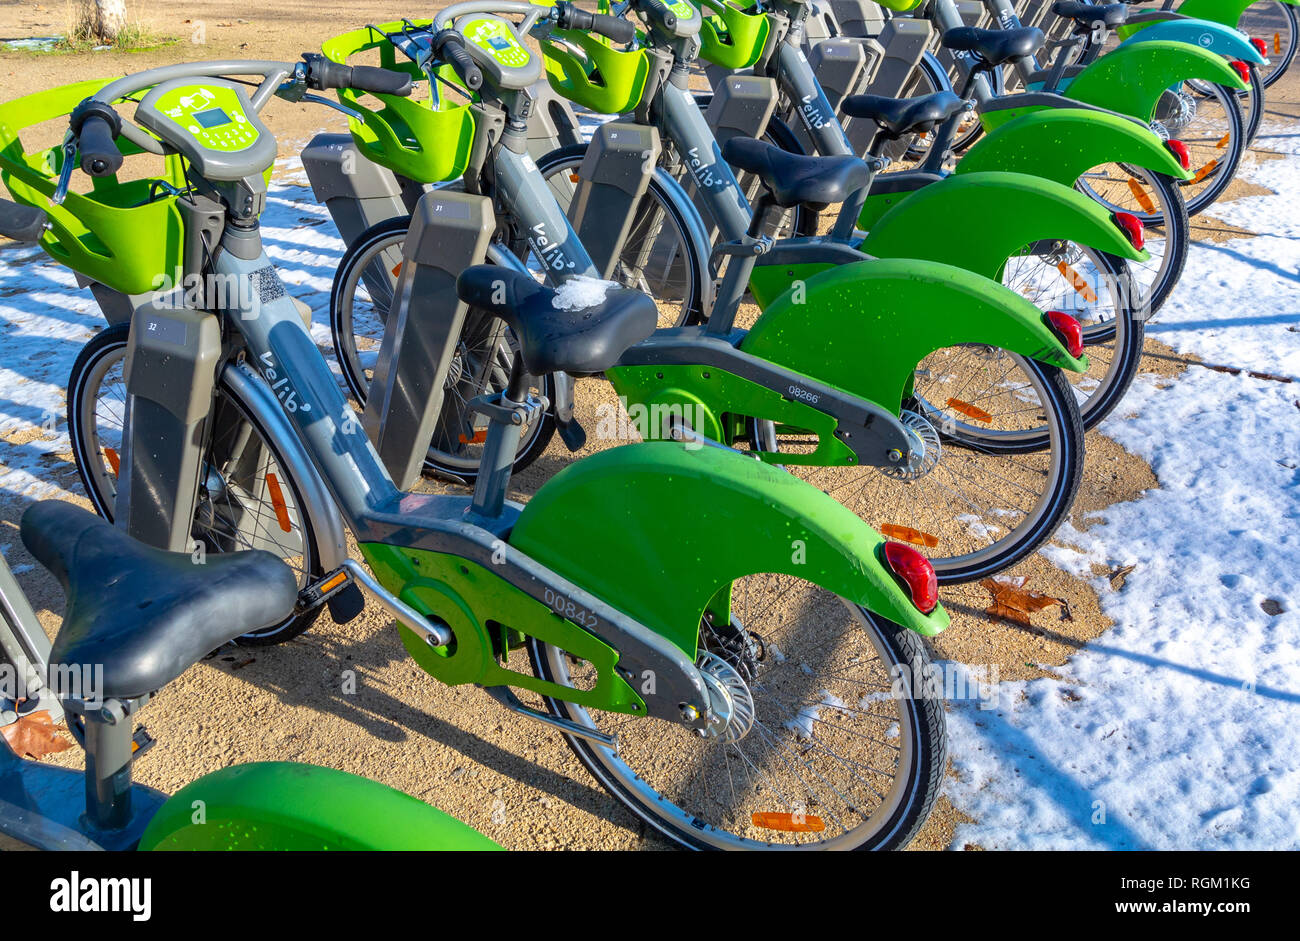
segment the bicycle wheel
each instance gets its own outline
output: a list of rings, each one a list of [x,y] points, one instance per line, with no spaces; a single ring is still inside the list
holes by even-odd
[[[1178,282],[1185,265],[1190,239],[1190,224],[1180,188],[1170,177],[1125,164],[1111,163],[1094,168],[1081,175],[1075,187],[1112,212],[1127,212],[1136,216],[1144,225],[1146,250],[1150,256],[1147,261],[1127,261],[1130,281],[1131,306],[1147,320],[1162,306]]]
[[[409,226],[409,217],[395,217],[370,227],[348,249],[333,280],[330,305],[330,328],[335,353],[348,388],[363,411],[381,344],[395,276],[392,272],[402,264],[402,248]],[[424,462],[425,472],[473,484],[477,479],[487,419],[467,407],[475,396],[504,390],[517,343],[503,321],[476,309],[468,312],[444,385],[444,408]],[[515,463],[516,471],[525,468],[544,452],[556,428],[554,413],[549,409],[523,429]],[[554,380],[549,376],[532,378],[531,389],[554,403]]]
[[[707,247],[697,247],[689,234],[691,226],[687,219],[698,212],[689,201],[681,200],[652,175],[646,193],[634,211],[632,224],[611,279],[629,287],[635,288],[655,299],[660,311],[659,327],[673,327],[700,322],[707,308],[709,287]],[[567,215],[575,192],[579,168],[586,154],[586,144],[557,148],[537,160],[538,167],[560,207]]]
[[[931,666],[920,637],[809,582],[783,575],[753,575],[733,584],[731,622],[724,626],[703,622],[698,665],[733,693],[737,717],[722,738],[702,738],[682,726],[660,720],[603,713],[548,698],[546,704],[552,714],[619,738],[616,752],[575,736],[565,736],[581,762],[616,799],[670,841],[691,849],[891,849],[905,847],[927,818],[941,786],[946,757],[946,729],[941,701],[926,696],[920,680]],[[553,682],[587,689],[594,678],[588,663],[573,663],[565,651],[532,640],[529,649],[537,674]]]
[[[1257,65],[1248,65],[1249,84],[1247,89],[1234,91],[1238,105],[1241,109],[1245,131],[1245,140],[1247,148],[1254,142],[1264,115],[1264,84]],[[1212,96],[1211,83],[1200,80],[1188,80],[1186,84],[1197,96],[1204,99]]]
[[[1010,258],[1003,274],[1003,284],[1024,296],[1042,310],[1059,310],[1069,313],[1081,322],[1089,370],[1084,373],[1064,373],[1073,391],[1085,430],[1095,427],[1114,409],[1130,386],[1140,364],[1145,327],[1129,301],[1128,276],[1125,260],[1075,243],[1054,242]]]
[[[941,584],[963,583],[995,574],[1031,554],[1066,518],[1081,477],[1084,454],[1084,431],[1073,391],[1060,370],[1000,349],[974,344],[937,350],[917,366],[914,395],[905,403],[901,418],[913,436],[914,454],[907,466],[884,467],[786,465],[787,469],[835,498],[890,539],[911,543],[931,559]],[[799,430],[750,421],[750,438],[759,450],[789,454],[810,453],[817,444]]]
[[[1270,87],[1284,75],[1294,61],[1300,40],[1300,19],[1294,6],[1275,0],[1260,0],[1245,8],[1237,27],[1250,36],[1264,40],[1269,64],[1260,68],[1262,84],[1266,88]]]
[[[1193,178],[1178,183],[1189,216],[1195,216],[1213,204],[1231,182],[1246,148],[1246,132],[1241,109],[1234,91],[1220,85],[1206,85],[1203,95],[1186,82],[1176,89],[1163,92],[1157,104],[1151,125],[1160,137],[1180,139],[1188,149]]]
[[[205,552],[225,552],[264,548],[282,558],[296,573],[301,589],[323,576],[310,519],[299,508],[304,505],[297,482],[283,469],[285,465],[276,443],[223,379],[218,385],[205,431],[206,439],[192,535]],[[130,324],[118,324],[102,331],[82,349],[72,371],[67,392],[69,433],[79,477],[95,511],[106,520],[113,521],[126,405],[126,387],[123,371]],[[281,622],[236,638],[244,645],[267,645],[284,642],[306,631],[320,614],[320,606],[295,612]]]

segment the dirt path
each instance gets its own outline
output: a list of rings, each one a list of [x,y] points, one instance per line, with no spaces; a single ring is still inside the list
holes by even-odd
[[[661,847],[582,770],[560,737],[507,713],[478,689],[443,687],[419,670],[406,655],[388,618],[371,605],[361,617],[341,627],[324,615],[313,630],[281,648],[227,648],[189,671],[146,708],[141,718],[160,743],[136,770],[142,782],[171,792],[201,774],[240,761],[286,759],[323,764],[370,776],[437,805],[513,849]],[[184,17],[159,4],[140,6],[135,12],[156,29],[187,38],[182,44],[142,53],[53,56],[0,51],[0,77],[5,99],[81,78],[112,75],[185,59],[248,56],[293,58],[344,27],[391,18],[393,7],[290,2],[269,13],[250,14],[240,0],[199,0]],[[935,657],[993,666],[1004,681],[1049,675],[1081,646],[1109,627],[1093,589],[1036,557],[1017,567],[1035,590],[1068,600],[1070,619],[1054,608],[1036,615],[1030,627],[990,619],[988,592],[974,585],[944,590],[954,625],[934,643]],[[1070,522],[1084,530],[1111,506],[1159,485],[1148,467],[1102,435],[1089,434],[1087,472]],[[62,7],[0,0],[0,41],[61,32]],[[287,147],[324,127],[343,128],[331,111],[276,103],[267,120]],[[52,580],[34,568],[19,577],[48,630],[56,627],[63,600]],[[0,505],[0,544],[16,569],[29,563],[15,531],[23,506],[11,500]],[[944,800],[914,846],[946,849],[961,815]],[[1269,119],[1300,118],[1300,81],[1295,73],[1270,91]],[[571,458],[558,441],[516,484],[526,496]],[[1149,340],[1143,371],[1170,376],[1187,367],[1187,359]],[[71,454],[49,460],[48,473],[78,493]],[[1194,221],[1197,238],[1215,240],[1239,233],[1207,217]],[[590,415],[609,391],[587,382],[579,408]],[[0,442],[0,457],[25,441],[12,435]],[[1256,189],[1238,182],[1227,198],[1249,195]]]

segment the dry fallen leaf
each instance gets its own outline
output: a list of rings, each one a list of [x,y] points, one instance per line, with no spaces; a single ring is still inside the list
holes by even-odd
[[[1063,607],[1062,619],[1072,619],[1068,604],[1062,599],[1035,592],[1025,588],[1027,576],[1010,577],[998,576],[984,579],[980,583],[991,595],[992,603],[986,612],[992,617],[1030,626],[1032,613],[1054,606]]]
[[[48,710],[41,710],[22,717],[16,722],[4,727],[0,732],[15,754],[39,760],[45,756],[72,748],[71,744],[56,733],[60,727],[53,722]]]
[[[1107,575],[1111,585],[1112,589],[1117,591],[1123,588],[1126,582],[1126,577],[1135,570],[1136,566],[1132,564],[1129,565],[1119,566]]]

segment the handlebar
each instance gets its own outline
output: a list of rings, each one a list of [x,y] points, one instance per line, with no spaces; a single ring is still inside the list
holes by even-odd
[[[318,53],[304,53],[303,58],[306,68],[304,77],[307,87],[318,90],[347,89],[364,92],[389,94],[403,97],[411,95],[412,81],[409,75],[382,68],[367,66],[350,66],[335,62]]]
[[[677,19],[667,5],[660,0],[632,0],[634,8],[639,12],[659,25],[665,30],[670,32],[676,29]]]
[[[454,29],[444,28],[434,36],[431,42],[431,48],[435,56],[448,63],[469,89],[476,90],[481,87],[483,80],[482,72],[466,50],[463,37]]]
[[[605,37],[617,43],[626,44],[632,42],[635,37],[635,25],[622,18],[606,14],[594,13],[580,9],[567,0],[562,0],[556,4],[557,14],[557,24],[562,28],[589,31]]]
[[[79,104],[69,117],[72,134],[77,137],[81,170],[92,177],[103,177],[113,175],[121,168],[124,159],[115,141],[122,128],[121,117],[108,105],[93,99],[87,99]]]

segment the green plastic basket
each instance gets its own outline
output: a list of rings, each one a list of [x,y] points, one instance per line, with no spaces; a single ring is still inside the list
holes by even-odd
[[[895,12],[907,12],[919,7],[924,0],[874,0],[879,5]]]
[[[42,248],[56,261],[99,283],[128,294],[147,293],[168,285],[181,269],[183,253],[183,222],[174,197],[161,190],[151,192],[159,177],[118,182],[117,177],[94,178],[90,193],[69,192],[61,206],[49,204],[63,163],[62,146],[28,151],[19,135],[25,130],[48,121],[64,118],[84,99],[96,93],[113,79],[85,81],[51,89],[0,104],[0,177],[15,201],[44,210],[52,227],[41,239]],[[185,186],[181,158],[166,157],[164,181],[175,187]],[[125,156],[143,152],[123,137],[116,142]]]
[[[724,68],[734,70],[744,69],[754,65],[764,50],[770,31],[770,22],[766,14],[756,8],[755,0],[691,0],[701,11],[703,18],[700,34],[701,42],[701,57]]]
[[[361,153],[374,162],[419,183],[436,183],[459,178],[466,170],[474,137],[475,122],[469,102],[452,101],[441,95],[437,109],[433,108],[431,98],[418,101],[400,96],[360,93],[344,88],[337,93],[342,103],[361,114],[361,118],[348,120],[352,136]],[[424,74],[409,60],[397,61],[397,50],[383,35],[367,27],[334,37],[323,44],[322,50],[329,59],[341,63],[360,53],[378,48],[382,67],[411,75],[416,82],[425,80]],[[459,81],[448,65],[438,66],[439,76],[458,85]],[[401,31],[403,22],[380,24],[377,29],[389,33]],[[416,27],[430,26],[430,20],[413,20]],[[370,107],[371,100],[380,102],[380,108]]]
[[[649,70],[649,60],[644,50],[625,51],[615,48],[605,39],[580,30],[557,30],[541,42],[548,81],[556,93],[595,112],[603,114],[623,114],[633,109],[641,100]],[[555,40],[564,40],[582,51],[581,57]]]

